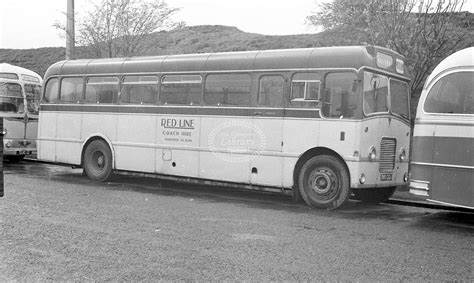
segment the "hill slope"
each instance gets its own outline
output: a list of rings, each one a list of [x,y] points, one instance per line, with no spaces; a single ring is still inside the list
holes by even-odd
[[[214,26],[204,25],[206,26],[192,26],[165,32],[156,32],[149,35],[142,41],[136,56],[199,53],[233,51],[276,49],[344,45],[357,45],[361,42],[356,35],[345,33],[337,30],[327,31],[315,34],[304,34],[280,36],[271,36],[244,32],[234,27],[214,25]],[[43,76],[50,65],[65,58],[65,47],[49,47],[45,48],[18,50],[14,49],[0,49],[0,63],[5,62],[30,69]],[[459,14],[458,21],[454,24],[463,29],[468,34],[462,46],[474,46],[474,13],[464,12]],[[76,47],[76,58],[88,58],[83,47]]]
[[[198,53],[231,51],[274,49],[311,47],[323,45],[319,39],[325,33],[313,34],[307,34],[280,36],[272,36],[249,33],[244,32],[234,27],[222,26],[192,26],[166,32],[156,32],[151,34],[143,40],[142,44],[137,56]],[[48,67],[52,64],[65,58],[65,47],[47,47],[49,48],[27,49],[0,49],[0,62],[8,63],[30,69],[43,76]],[[77,47],[76,52],[78,58],[87,58],[82,47]]]

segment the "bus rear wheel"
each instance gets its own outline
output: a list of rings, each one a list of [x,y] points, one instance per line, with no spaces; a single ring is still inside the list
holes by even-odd
[[[111,177],[112,173],[112,154],[108,144],[101,140],[94,140],[88,144],[84,152],[83,167],[86,174],[89,178],[95,181],[107,181]]]
[[[13,163],[22,161],[25,157],[25,155],[8,155],[10,156],[5,156],[5,157],[8,161]]]
[[[394,193],[396,189],[396,187],[387,187],[385,188],[381,188],[359,189],[355,189],[353,190],[354,198],[363,202],[371,203],[375,203],[373,204],[384,202],[388,200]]]
[[[315,156],[306,161],[299,172],[298,181],[298,187],[302,197],[308,205],[316,208],[329,209],[336,209],[345,203],[348,199],[350,195],[350,181],[349,174],[344,164],[336,157],[328,155],[321,155],[319,156]]]

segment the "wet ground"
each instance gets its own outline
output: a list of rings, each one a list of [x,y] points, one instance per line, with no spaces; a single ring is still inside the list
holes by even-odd
[[[0,280],[155,280],[260,280],[376,281],[399,280],[418,281],[473,280],[474,249],[472,243],[474,232],[474,213],[386,204],[369,205],[353,201],[338,211],[313,210],[302,203],[294,203],[290,197],[216,187],[188,185],[148,178],[116,177],[110,183],[94,183],[81,174],[83,170],[31,162],[22,162],[13,164],[5,164],[5,197],[0,199]]]

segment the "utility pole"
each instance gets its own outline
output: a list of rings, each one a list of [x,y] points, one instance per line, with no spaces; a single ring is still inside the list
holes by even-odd
[[[74,15],[74,0],[67,0],[67,14],[66,35],[66,60],[71,60],[75,59],[75,33],[74,22],[75,24]]]

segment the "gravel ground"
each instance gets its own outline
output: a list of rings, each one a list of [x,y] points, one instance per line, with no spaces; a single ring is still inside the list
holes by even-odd
[[[104,184],[92,183],[77,170],[51,165],[22,163],[5,169],[5,197],[0,200],[0,281],[107,281],[196,280],[307,281],[473,281],[474,250],[472,244],[474,232],[473,214],[452,212],[421,208],[404,207],[387,204],[369,205],[353,202],[340,211],[315,211],[302,204],[295,204],[287,197],[177,184],[155,180],[119,177],[114,182]]]

